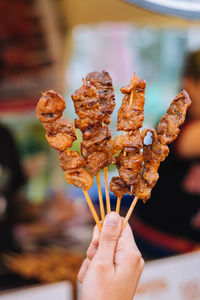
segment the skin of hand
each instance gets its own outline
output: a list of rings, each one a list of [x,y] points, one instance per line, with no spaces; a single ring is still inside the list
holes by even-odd
[[[82,283],[81,292],[81,300],[122,300],[132,300],[136,290],[140,276],[143,270],[144,262],[134,240],[130,226],[127,224],[125,228],[122,231],[122,219],[116,212],[110,212],[105,218],[101,233],[99,231],[96,225],[94,229],[92,240],[87,251],[87,256],[82,265],[78,275],[78,280]]]

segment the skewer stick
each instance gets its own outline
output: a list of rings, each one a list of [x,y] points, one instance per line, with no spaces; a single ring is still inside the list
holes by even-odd
[[[110,198],[108,184],[108,169],[106,166],[104,169],[104,176],[105,186],[106,200],[106,204],[107,212],[108,214],[111,210],[110,202]]]
[[[101,231],[102,227],[98,216],[92,202],[90,197],[87,191],[82,189],[82,190],[87,202],[92,214],[95,221],[97,225],[99,230]]]
[[[117,213],[119,214],[121,202],[121,197],[118,197],[117,199],[116,212]]]
[[[103,222],[105,217],[105,213],[103,201],[101,186],[100,180],[100,176],[99,172],[96,176],[98,190],[99,202],[100,206],[100,210],[102,222]]]
[[[127,213],[123,223],[122,225],[122,229],[124,229],[129,220],[130,217],[133,211],[138,200],[138,197],[135,196],[134,200],[133,200],[131,205]]]
[[[130,97],[130,103],[129,107],[131,107],[133,103],[133,89],[132,89]]]
[[[130,103],[129,107],[131,107],[133,103],[133,88],[131,91],[130,99]],[[138,76],[137,78],[134,71],[134,75],[131,81],[131,83],[132,85],[134,81],[138,79]]]

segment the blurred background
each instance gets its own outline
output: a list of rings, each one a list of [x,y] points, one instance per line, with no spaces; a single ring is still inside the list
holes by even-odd
[[[91,237],[93,226],[93,220],[80,190],[67,184],[60,168],[56,151],[50,148],[44,136],[45,132],[35,113],[35,107],[43,91],[50,89],[58,91],[66,101],[64,116],[73,121],[76,116],[70,95],[81,86],[83,77],[89,72],[96,70],[107,70],[113,79],[116,101],[116,107],[112,116],[111,128],[113,137],[116,136],[117,112],[122,100],[121,87],[129,83],[134,72],[147,83],[146,94],[144,127],[155,127],[172,100],[184,86],[183,75],[188,54],[200,51],[200,1],[174,1],[175,8],[171,9],[169,3],[164,7],[154,4],[148,5],[147,1],[139,1],[99,0],[9,0],[0,2],[0,184],[0,231],[1,243],[0,290],[44,282],[48,283],[67,279],[75,285],[77,273]],[[170,232],[151,241],[145,241],[145,235],[156,235],[151,231],[145,231],[140,203],[138,210],[135,232],[139,247],[147,260],[189,252],[198,249],[200,240],[199,236],[200,220],[196,229],[195,237],[177,232],[175,236]],[[99,209],[95,183],[89,193]],[[132,200],[126,197],[122,203],[122,215],[126,211]],[[74,144],[73,149],[79,149],[81,134],[77,131],[78,140]],[[112,166],[109,170],[109,179],[118,172]],[[195,64],[200,73],[200,52]],[[156,241],[166,239],[170,242],[156,245]],[[164,227],[154,224],[157,230],[165,231]],[[117,200],[111,194],[113,209]],[[180,239],[179,247],[170,247]],[[195,161],[199,162],[200,152],[195,156]],[[200,188],[195,195],[199,201]],[[134,215],[130,221],[134,229]],[[200,299],[200,290],[196,298],[186,299]],[[200,179],[196,185],[200,186]],[[63,261],[67,262],[63,268]],[[196,205],[194,210],[198,212]]]

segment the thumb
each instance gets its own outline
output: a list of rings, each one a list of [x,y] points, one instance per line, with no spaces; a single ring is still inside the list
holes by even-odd
[[[122,226],[122,222],[120,217],[119,214],[115,213],[116,212],[112,212],[108,214],[107,214],[104,221],[101,233],[100,234],[99,245],[95,256],[95,260],[97,259],[101,261],[102,260],[105,262],[113,264],[114,260],[114,256],[116,247],[121,231]]]

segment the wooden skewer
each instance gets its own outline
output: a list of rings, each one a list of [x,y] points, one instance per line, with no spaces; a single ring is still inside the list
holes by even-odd
[[[82,190],[87,202],[92,214],[97,225],[99,230],[101,231],[102,227],[98,216],[91,200],[89,195],[87,191],[82,189]]]
[[[133,102],[133,89],[131,92],[130,99],[130,103],[129,107],[131,107]]]
[[[122,229],[124,229],[129,220],[129,219],[131,215],[138,200],[138,197],[135,196],[134,200],[133,200],[131,205],[127,213],[123,223],[122,225]]]
[[[100,180],[100,176],[99,172],[96,176],[98,190],[99,202],[100,206],[100,210],[102,222],[103,222],[105,217],[105,213],[103,201],[101,186]]]
[[[121,197],[118,197],[117,199],[116,212],[117,213],[119,214],[121,202]]]
[[[131,107],[133,103],[133,88],[131,91],[130,99],[130,103],[129,107]],[[134,75],[131,81],[131,84],[133,84],[133,83],[137,78],[135,74],[135,73],[134,71]]]
[[[106,200],[106,204],[107,212],[108,214],[111,210],[110,202],[110,198],[108,184],[108,169],[106,166],[104,169],[104,176],[105,186]]]

